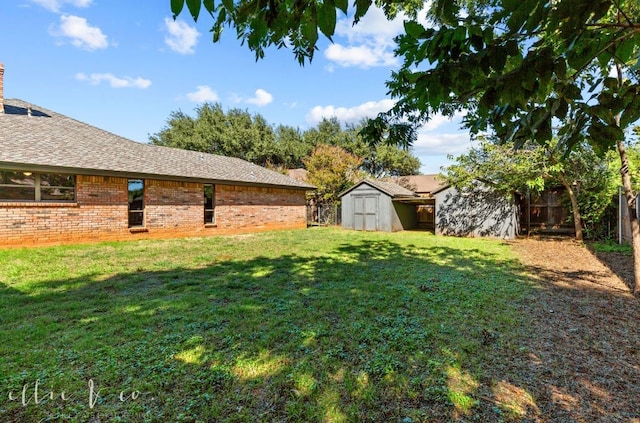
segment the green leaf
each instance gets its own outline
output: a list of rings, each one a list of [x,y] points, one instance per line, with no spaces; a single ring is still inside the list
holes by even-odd
[[[471,35],[470,40],[472,47],[477,51],[483,50],[484,44],[482,36],[473,34],[475,35]]]
[[[303,19],[301,23],[301,31],[304,39],[308,42],[309,46],[314,46],[318,38],[317,25],[312,12],[312,8],[308,8],[305,12]]]
[[[497,71],[501,71],[504,69],[506,61],[506,52],[504,48],[499,47],[497,48],[493,48],[490,52],[489,60],[492,68]]]
[[[348,8],[348,0],[335,0],[335,6],[345,14],[347,14]]]
[[[615,51],[615,55],[620,62],[626,63],[631,57],[637,45],[638,40],[637,37],[631,37],[622,42]]]
[[[215,6],[215,1],[213,0],[203,0],[203,4],[206,10],[212,15],[213,15],[214,10]]]
[[[181,12],[184,6],[184,4],[185,0],[171,0],[171,10],[173,14],[173,18],[175,19]]]
[[[458,26],[460,27],[456,27],[453,33],[453,39],[452,39],[454,43],[459,43],[467,38],[466,36],[467,34],[466,28],[462,26]]]
[[[613,125],[603,125],[599,123],[593,123],[589,128],[589,135],[594,141],[600,145],[614,144],[616,142],[624,139],[624,133],[620,127]]]
[[[358,23],[362,17],[366,14],[372,3],[372,0],[355,0],[356,11],[354,17],[354,23]]]
[[[202,3],[201,0],[186,0],[187,5],[192,17],[196,22],[198,19]]]
[[[424,33],[425,33],[425,28],[419,23],[415,21],[405,21],[404,26],[406,34],[416,39],[418,39],[422,38]]]
[[[563,94],[565,98],[572,100],[578,100],[582,99],[582,93],[580,89],[580,88],[573,84],[569,84],[563,87]]]
[[[627,126],[636,122],[640,117],[640,95],[636,95],[624,111],[622,112],[620,120],[620,126],[625,129]]]
[[[222,2],[225,8],[229,11],[233,11],[234,7],[234,5],[233,0],[222,0]]]
[[[336,9],[333,0],[325,0],[325,2],[319,7],[318,12],[318,26],[320,30],[326,37],[330,39],[333,35],[335,30],[336,20]]]

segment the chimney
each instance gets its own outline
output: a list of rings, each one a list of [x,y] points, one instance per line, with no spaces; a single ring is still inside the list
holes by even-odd
[[[1,62],[0,65],[0,114],[4,114],[4,103],[3,84],[4,70],[4,66]]]

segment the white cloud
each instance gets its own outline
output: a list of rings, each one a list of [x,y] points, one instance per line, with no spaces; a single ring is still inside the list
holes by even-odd
[[[196,51],[194,49],[200,35],[196,28],[189,25],[183,21],[175,21],[170,18],[164,18],[165,30],[169,33],[165,38],[165,42],[170,49],[180,54],[192,54]]]
[[[58,13],[60,10],[63,4],[69,4],[75,7],[84,8],[90,6],[93,0],[32,0],[32,2],[37,4],[46,9],[52,12]]]
[[[341,19],[336,23],[336,37],[342,37],[346,39],[346,45],[339,43],[332,44],[325,50],[324,54],[327,59],[343,67],[357,67],[366,68],[378,66],[388,66],[392,67],[398,65],[399,61],[392,52],[395,46],[394,37],[403,32],[403,20],[405,16],[401,14],[392,21],[388,21],[381,9],[376,7],[371,7],[368,12],[355,27],[352,19]],[[327,70],[332,71],[331,66]]]
[[[392,20],[388,20],[381,8],[372,6],[358,24],[353,25],[353,18],[345,18],[337,20],[335,32],[335,39],[342,38],[346,42],[331,44],[324,52],[325,57],[332,62],[343,67],[356,67],[367,68],[380,66],[393,67],[399,65],[399,60],[395,57],[393,52],[396,46],[394,39],[397,35],[404,33],[404,21],[408,19],[407,15],[400,13]],[[430,7],[430,1],[425,1],[417,20],[426,27],[430,26],[426,17],[426,12]],[[334,70],[333,66],[326,66],[327,71],[331,72]]]
[[[387,66],[391,67],[397,65],[398,61],[391,50],[382,44],[376,45],[370,45],[350,46],[346,47],[339,44],[331,44],[325,51],[325,57],[329,60],[335,62],[344,67],[356,67],[367,68],[379,66]],[[333,71],[331,68],[328,68],[329,73]]]
[[[267,105],[273,101],[273,96],[265,90],[261,89],[257,89],[255,92],[255,96],[246,100],[247,103],[256,105],[260,107]]]
[[[343,107],[335,107],[331,105],[327,106],[316,106],[311,109],[305,118],[308,123],[313,125],[318,123],[324,118],[336,117],[339,121],[347,123],[357,123],[364,118],[374,118],[378,113],[388,111],[396,103],[392,100],[386,99],[379,101],[370,101],[354,107],[349,108]]]
[[[427,131],[433,131],[439,128],[444,125],[455,123],[459,127],[462,119],[466,114],[466,112],[456,112],[452,117],[446,116],[439,114],[432,116],[428,122],[424,126],[423,124],[422,130]]]
[[[420,156],[449,155],[447,154],[459,155],[467,152],[471,146],[471,141],[469,133],[462,131],[458,133],[437,133],[421,130],[418,134],[418,138],[413,147],[416,155]]]
[[[83,81],[90,83],[92,85],[98,85],[104,81],[110,84],[111,87],[116,88],[133,88],[146,89],[151,85],[151,81],[140,77],[136,78],[126,77],[117,77],[110,73],[93,73],[89,75],[82,73],[76,74],[76,80]]]
[[[218,94],[214,91],[208,86],[204,85],[199,85],[201,86],[197,86],[197,90],[195,92],[187,93],[187,97],[189,101],[197,103],[212,102],[217,102],[219,99]]]
[[[52,31],[52,35],[69,38],[74,46],[88,50],[93,50],[106,48],[109,44],[107,38],[102,32],[100,28],[91,26],[87,22],[86,18],[70,15],[62,15],[60,18],[60,26]]]

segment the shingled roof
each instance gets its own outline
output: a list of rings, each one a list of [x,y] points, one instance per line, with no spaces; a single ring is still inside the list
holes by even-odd
[[[259,186],[284,187],[300,189],[315,189],[311,185],[241,159],[198,152],[139,143],[116,135],[44,108],[16,99],[4,99],[4,114],[0,114],[0,167],[11,169],[27,168],[34,170],[147,178],[189,180],[218,183]]]
[[[387,181],[396,183],[406,187],[419,195],[432,195],[449,186],[438,174],[429,174],[427,175],[412,175],[391,177],[384,180]]]
[[[347,190],[340,194],[340,196],[343,196],[362,184],[367,184],[385,193],[393,198],[404,197],[418,197],[415,193],[410,190],[403,187],[392,182],[387,182],[379,180],[364,179]]]

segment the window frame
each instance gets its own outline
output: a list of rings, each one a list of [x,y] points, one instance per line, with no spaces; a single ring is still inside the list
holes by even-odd
[[[146,184],[144,179],[134,178],[128,178],[127,181],[128,205],[128,211],[127,215],[128,219],[128,228],[136,229],[137,228],[146,228],[146,212],[145,214],[146,206],[145,196],[146,192]],[[131,207],[133,202],[131,198],[132,192],[130,188],[133,183],[138,183],[139,181],[142,185],[142,193],[141,204],[142,204],[140,209],[132,209]],[[135,220],[132,224],[132,214],[141,215],[140,219]],[[138,220],[142,223],[137,224]]]
[[[4,172],[18,174],[22,174],[27,177],[33,177],[33,185],[7,184],[0,183],[0,187],[15,188],[23,188],[33,189],[33,197],[17,199],[13,198],[6,198],[0,197],[0,202],[15,202],[38,203],[77,203],[77,175],[65,173],[47,172],[38,172],[14,170],[4,169],[0,169],[0,172]],[[56,186],[42,185],[42,175],[51,175],[62,176],[67,178],[72,177],[72,186],[54,185]],[[71,199],[43,199],[42,189],[56,189],[73,193]]]
[[[203,208],[204,206],[204,225],[216,225],[215,202],[215,184],[203,184],[204,203]],[[207,208],[207,188],[211,186],[211,208]],[[210,213],[210,219],[207,218]]]

